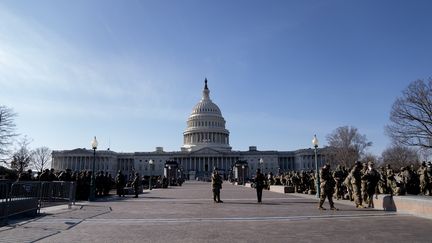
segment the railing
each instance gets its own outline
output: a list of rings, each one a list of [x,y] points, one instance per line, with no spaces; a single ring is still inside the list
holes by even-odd
[[[7,224],[8,218],[20,214],[36,215],[40,213],[40,208],[67,203],[69,208],[75,203],[76,182],[71,182],[57,181],[51,182],[41,181],[43,182],[28,181],[16,182],[4,181],[0,181],[0,225]]]

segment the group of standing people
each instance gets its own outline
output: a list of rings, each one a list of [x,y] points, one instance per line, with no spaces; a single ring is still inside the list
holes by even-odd
[[[325,210],[323,206],[325,200],[329,200],[330,210],[339,210],[334,206],[333,198],[340,199],[348,199],[354,202],[357,208],[374,208],[373,198],[375,194],[384,193],[382,194],[400,195],[409,194],[432,195],[432,166],[431,162],[422,162],[417,171],[414,166],[403,167],[398,171],[393,170],[390,165],[376,169],[373,162],[363,163],[358,161],[348,170],[339,164],[333,172],[329,164],[325,164],[319,171],[319,183],[315,183],[317,179],[314,171],[306,172],[288,172],[275,177],[263,175],[259,168],[253,180],[257,195],[258,204],[262,202],[262,191],[270,185],[285,185],[292,186],[295,192],[307,193],[309,194],[316,193],[316,185],[319,184],[320,194],[318,209]],[[220,199],[220,191],[222,187],[222,179],[216,168],[212,175],[212,185],[214,200],[216,202],[222,202]]]
[[[127,183],[126,176],[121,172],[123,171],[119,170],[115,178],[115,182],[116,186],[117,194],[119,197],[125,197],[126,192],[125,189],[126,185],[127,187]],[[139,173],[135,173],[134,177],[131,183],[130,184],[134,191],[134,195],[135,194],[134,198],[138,198],[138,196],[140,192],[142,183],[141,178],[139,175]]]
[[[53,169],[46,169],[41,172],[38,172],[35,177],[31,170],[24,171],[18,174],[18,181],[42,181],[46,182],[57,181],[70,181],[76,183],[76,194],[75,198],[78,200],[87,200],[90,194],[92,171],[73,171],[69,169],[57,171]],[[109,195],[109,192],[114,184],[114,180],[108,172],[104,171],[100,171],[95,173],[95,194],[100,197]]]
[[[369,207],[374,208],[373,197],[377,190],[377,185],[381,178],[380,174],[378,172],[374,167],[374,162],[368,162],[367,167],[363,167],[362,163],[357,161],[344,181],[349,185],[349,191],[351,192],[352,198],[357,208]],[[332,173],[330,169],[330,164],[325,164],[320,171],[320,200],[318,208],[321,210],[325,210],[323,204],[326,198],[328,199],[331,210],[339,210],[334,205],[333,198],[335,194],[337,199],[337,196],[340,192],[340,183],[341,179],[336,171]],[[368,205],[363,205],[363,202]]]

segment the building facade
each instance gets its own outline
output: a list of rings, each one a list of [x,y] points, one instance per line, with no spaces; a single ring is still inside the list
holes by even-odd
[[[229,132],[226,128],[226,122],[219,108],[210,98],[210,93],[206,78],[201,100],[194,107],[187,121],[187,127],[183,134],[183,145],[180,151],[168,152],[161,147],[156,147],[155,151],[149,152],[119,153],[108,150],[97,150],[95,160],[95,171],[106,171],[114,175],[121,169],[127,175],[138,172],[142,175],[163,175],[180,173],[191,178],[208,176],[215,167],[223,173],[226,174],[240,170],[249,178],[259,167],[263,172],[277,174],[281,171],[294,170],[313,170],[315,166],[315,158],[314,149],[302,149],[294,151],[259,151],[256,146],[250,146],[248,151],[234,151],[229,144]],[[74,171],[91,170],[93,161],[93,149],[75,149],[74,150],[52,151],[52,168],[59,170],[70,169]],[[325,163],[326,153],[326,147],[317,151],[318,162],[320,166]],[[172,168],[166,164],[175,161],[178,168]],[[235,168],[240,160],[243,164],[242,168]],[[172,169],[177,171],[166,171]]]

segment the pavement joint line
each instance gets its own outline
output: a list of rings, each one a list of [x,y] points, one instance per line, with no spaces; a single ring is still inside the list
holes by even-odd
[[[247,217],[236,217],[214,218],[186,218],[146,219],[128,219],[124,218],[110,219],[86,219],[82,220],[76,224],[83,223],[91,223],[106,224],[122,222],[125,223],[182,223],[207,222],[234,222],[273,221],[294,221],[307,220],[338,219],[350,219],[361,218],[384,217],[388,217],[401,216],[401,214],[391,213],[378,213],[374,214],[359,214],[337,215],[320,215],[298,216],[282,216]],[[47,223],[58,224],[58,222],[69,222],[72,220],[66,219],[52,219],[46,222],[41,220],[40,223]]]
[[[174,199],[170,198],[164,199],[154,199],[143,197],[141,197],[137,199],[135,198],[127,202],[139,201],[140,202],[146,201],[149,202],[157,202],[170,201],[168,202],[177,201],[213,201],[213,198],[208,199],[204,198],[192,199]],[[293,200],[310,200],[307,198],[264,198],[263,200],[267,202],[269,201],[276,200],[282,200],[286,201]],[[255,201],[258,199],[254,198],[237,198],[239,199],[233,198],[224,198],[223,201]],[[309,201],[313,201],[315,200],[311,200]]]

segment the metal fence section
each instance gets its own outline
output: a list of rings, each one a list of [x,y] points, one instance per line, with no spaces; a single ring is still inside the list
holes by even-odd
[[[75,202],[76,184],[77,183],[73,182],[55,181],[57,182],[42,182],[40,190],[40,197],[41,207],[45,207],[54,205],[59,203],[63,204],[67,201],[69,209]]]
[[[40,212],[40,208],[45,207],[63,204],[68,204],[69,209],[75,202],[76,182],[67,182],[61,181],[47,182],[43,181],[39,182],[31,181],[14,182],[6,181],[0,181],[0,225],[6,224],[9,217],[20,214],[26,214],[31,216],[35,216]]]

